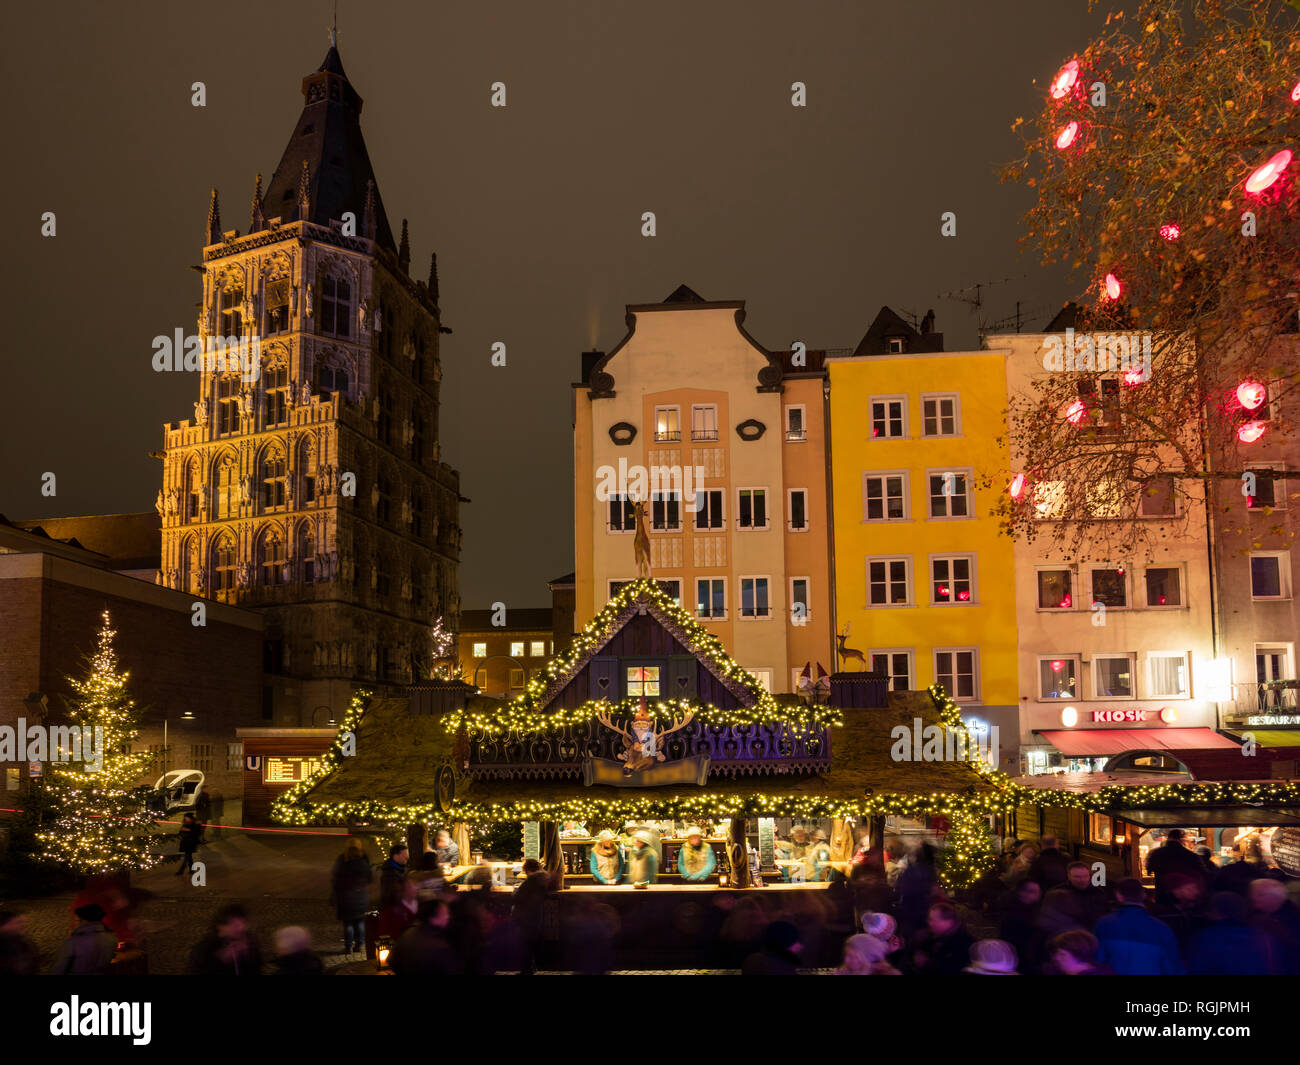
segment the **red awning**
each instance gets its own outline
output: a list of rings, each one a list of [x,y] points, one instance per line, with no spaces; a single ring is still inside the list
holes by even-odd
[[[1184,751],[1222,749],[1240,750],[1239,744],[1209,728],[1176,728],[1136,729],[1080,729],[1039,730],[1038,734],[1068,757],[1092,757],[1107,756],[1134,750],[1164,750],[1173,752]]]

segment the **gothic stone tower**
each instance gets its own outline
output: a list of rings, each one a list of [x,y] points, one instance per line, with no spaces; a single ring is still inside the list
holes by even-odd
[[[453,629],[459,610],[457,569],[460,547],[458,474],[439,458],[440,317],[435,256],[427,283],[412,280],[406,223],[396,246],[358,122],[363,104],[332,46],[320,68],[301,82],[306,104],[264,196],[258,175],[248,235],[221,230],[217,193],[213,190],[203,252],[203,298],[197,326],[206,347],[214,336],[246,340],[261,369],[254,382],[235,365],[203,368],[194,419],[166,425],[163,486],[158,501],[163,530],[163,561],[158,582],[208,598],[259,609],[266,615],[266,715],[278,725],[323,725],[326,707],[338,713],[357,684],[399,684],[428,679],[431,660],[430,625],[441,614]]]

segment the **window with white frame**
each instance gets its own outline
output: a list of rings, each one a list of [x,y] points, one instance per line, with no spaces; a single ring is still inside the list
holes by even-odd
[[[696,581],[696,616],[703,619],[721,619],[726,617],[726,578],[701,578]]]
[[[1280,599],[1291,599],[1289,552],[1253,552],[1249,558],[1250,565],[1252,598],[1257,600]]]
[[[978,667],[978,650],[974,648],[944,648],[935,650],[934,654],[936,683],[942,686],[947,694],[956,701],[975,700],[979,698]]]
[[[770,617],[769,582],[768,577],[740,577],[740,615],[742,619],[764,619]]]
[[[1134,656],[1130,654],[1093,654],[1093,697],[1099,699],[1130,699],[1136,696],[1134,684],[1135,679]]]
[[[927,471],[928,490],[929,518],[934,519],[959,518],[969,518],[973,512],[970,503],[970,480],[969,471]]]
[[[694,405],[692,409],[692,441],[718,441],[717,416],[717,409],[715,405]]]
[[[529,652],[530,657],[544,657],[545,653],[545,641],[541,640],[530,641]]]
[[[1127,576],[1124,567],[1115,568],[1095,568],[1091,569],[1092,595],[1092,602],[1094,606],[1099,603],[1110,609],[1126,608],[1128,604],[1127,585]]]
[[[681,529],[681,514],[680,495],[674,491],[669,493],[653,493],[651,505],[652,528],[658,531],[677,531]]]
[[[1069,609],[1073,608],[1072,583],[1072,571],[1068,568],[1046,568],[1037,570],[1038,609]]]
[[[1173,477],[1169,475],[1158,475],[1150,480],[1141,490],[1139,510],[1142,517],[1170,517],[1177,515],[1177,501]]]
[[[1259,511],[1265,508],[1282,509],[1286,504],[1285,491],[1278,493],[1279,482],[1284,488],[1285,480],[1281,464],[1276,463],[1265,465],[1253,464],[1247,467],[1247,472],[1253,475],[1253,481],[1246,481],[1242,489],[1255,489],[1244,494],[1248,509]]]
[[[763,529],[768,527],[766,488],[743,488],[738,490],[738,527],[744,529]]]
[[[807,440],[806,410],[805,405],[792,405],[784,408],[785,420],[785,441],[790,442],[803,442]]]
[[[1039,699],[1044,700],[1066,699],[1070,700],[1078,698],[1078,677],[1079,661],[1077,656],[1064,655],[1052,657],[1040,657],[1038,662],[1039,670]]]
[[[910,605],[912,601],[911,589],[910,556],[867,558],[867,583],[868,603],[872,606],[887,606]]]
[[[802,624],[811,618],[810,581],[809,577],[791,577],[790,582],[790,612],[793,623]]]
[[[773,672],[770,668],[758,668],[752,667],[747,670],[757,681],[764,691],[772,692]]]
[[[676,406],[655,407],[655,432],[654,437],[656,442],[676,442],[681,440],[680,408]]]
[[[908,515],[908,504],[907,493],[908,475],[906,471],[863,474],[864,521],[888,521],[905,520]]]
[[[888,690],[907,691],[912,689],[913,675],[913,653],[911,649],[885,648],[868,650],[872,673],[886,674]]]
[[[902,438],[907,435],[906,419],[907,407],[907,396],[882,396],[869,399],[869,407],[871,423],[871,435],[873,439],[889,439]]]
[[[1162,567],[1148,567],[1145,572],[1147,607],[1175,607],[1181,605],[1181,566],[1164,566]]]
[[[659,578],[656,582],[662,591],[681,606],[681,580],[677,578]]]
[[[472,642],[472,657],[477,658],[483,658],[487,656],[487,642]]]
[[[630,697],[645,696],[660,696],[660,666],[630,666],[625,669],[626,677],[626,695]]]
[[[1187,698],[1190,694],[1188,659],[1186,652],[1152,652],[1147,655],[1149,690],[1150,698]]]
[[[724,504],[725,492],[720,489],[696,490],[696,507],[694,523],[696,529],[704,530],[721,529],[724,525]]]
[[[525,654],[525,645],[524,641],[512,641],[510,644],[510,657],[522,658]]]
[[[973,556],[963,555],[961,556],[932,556],[930,562],[931,568],[932,604],[968,604],[974,601],[974,573],[975,565]]]
[[[788,490],[788,530],[793,531],[807,531],[809,527],[807,497],[807,489],[797,488]]]
[[[922,435],[926,437],[957,435],[960,431],[959,414],[959,402],[957,394],[950,395],[922,395],[921,402],[923,423]]]
[[[610,496],[608,500],[608,531],[613,532],[626,532],[635,530],[635,514],[633,501],[626,495],[615,494]]]

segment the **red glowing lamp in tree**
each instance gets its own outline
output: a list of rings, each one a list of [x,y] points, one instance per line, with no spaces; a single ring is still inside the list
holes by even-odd
[[[1245,448],[1264,437],[1279,443],[1291,435],[1288,398],[1300,382],[1300,191],[1292,156],[1300,147],[1300,1],[1141,0],[1108,16],[1097,38],[1078,51],[1044,59],[1042,107],[1036,118],[1015,120],[1026,150],[1002,175],[1034,189],[1037,199],[1026,216],[1024,241],[1048,265],[1066,266],[1080,295],[1075,333],[1150,338],[1149,369],[1100,363],[1096,369],[1042,373],[1009,403],[1009,432],[1015,465],[1033,470],[1036,484],[1053,487],[1051,521],[1044,521],[1029,493],[999,495],[997,509],[1007,532],[1029,539],[1046,534],[1083,559],[1151,550],[1170,531],[1143,519],[1143,500],[1158,491],[1174,493],[1170,512],[1202,523],[1207,496],[1225,521],[1248,527],[1240,487]],[[1234,393],[1243,384],[1258,386],[1259,402],[1252,408]],[[1098,506],[1099,485],[1116,486],[1114,500]]]

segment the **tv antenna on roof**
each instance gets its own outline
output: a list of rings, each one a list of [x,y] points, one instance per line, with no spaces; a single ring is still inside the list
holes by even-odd
[[[1038,317],[1045,314],[1050,308],[1044,305],[1027,308],[1022,306],[1022,301],[1017,300],[1015,313],[993,322],[988,325],[988,332],[1004,332],[1014,325],[1014,332],[1018,334],[1022,332],[1022,328],[1025,319]]]
[[[1028,275],[1018,275],[995,281],[979,282],[964,288],[941,294],[938,298],[947,299],[954,299],[969,304],[974,310],[977,320],[977,332],[982,336],[986,330],[986,325],[983,318],[982,312],[984,304],[984,289],[1015,281],[1027,279]]]

